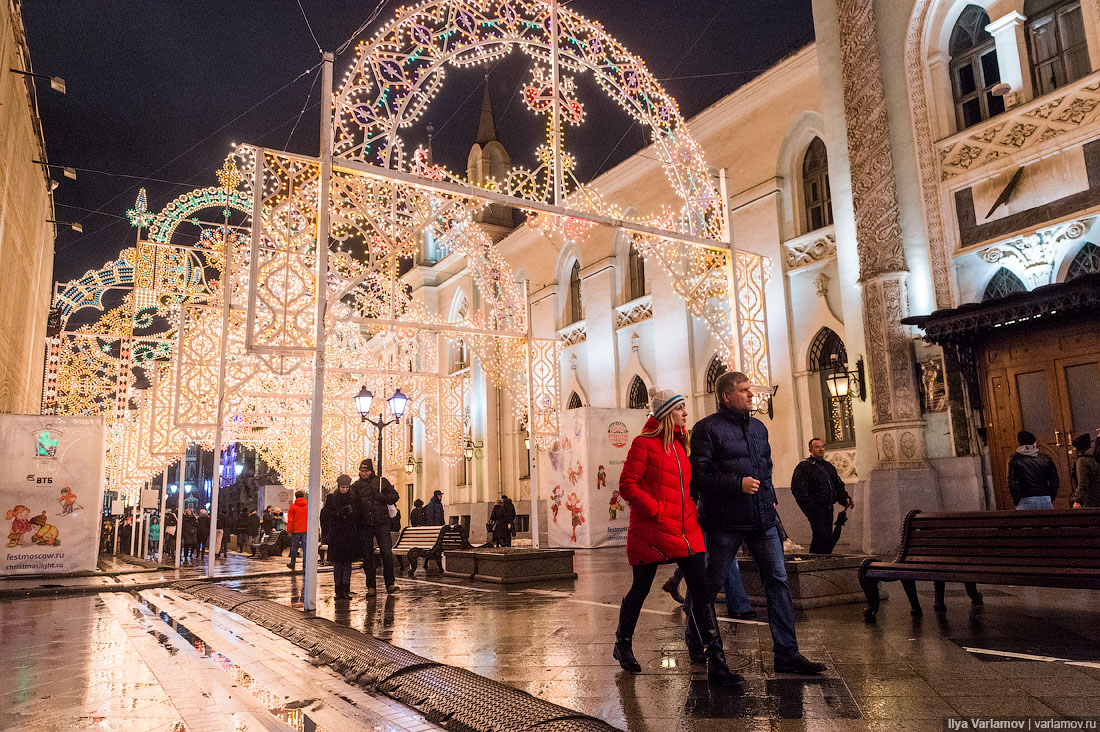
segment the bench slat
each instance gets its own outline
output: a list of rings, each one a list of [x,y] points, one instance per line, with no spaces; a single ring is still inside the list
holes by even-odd
[[[911,546],[906,553],[906,557],[926,555],[961,556],[1018,557],[1025,556],[1029,558],[1040,557],[1067,558],[1100,558],[1100,546],[1085,547],[1081,546],[1037,547],[1026,548],[1026,552],[1017,547],[971,546]]]
[[[964,564],[994,566],[998,567],[1028,565],[1039,567],[1068,567],[1089,568],[1100,571],[1100,558],[1072,558],[1017,556],[949,556],[933,555],[908,555],[902,564]]]
[[[917,544],[911,541],[907,546],[911,548],[918,546],[925,547],[980,546],[1018,548],[1030,547],[1041,548],[1045,547],[1054,548],[1066,546],[1068,542],[1061,542],[1054,538],[1040,537],[1013,537],[1009,534],[995,537],[984,538],[977,542],[971,538],[953,537],[932,538]]]
[[[946,517],[941,514],[939,518],[933,518],[932,515],[919,514],[913,518],[912,524],[913,528],[947,528],[985,526],[1007,527],[1026,526],[1094,526],[1100,523],[1100,519],[1093,510],[1077,509],[1070,515],[1055,513],[1046,517],[1034,515],[1034,512],[990,512],[988,517],[982,519],[954,517]]]
[[[997,538],[1012,537],[1016,538],[1033,537],[1049,538],[1054,541],[1076,539],[1100,539],[1100,526],[1033,527],[1011,528],[990,526],[929,529],[914,525],[911,537],[912,542],[931,540],[942,538],[969,538],[975,540],[987,538]]]

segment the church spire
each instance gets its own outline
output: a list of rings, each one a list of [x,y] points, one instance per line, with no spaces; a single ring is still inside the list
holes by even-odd
[[[479,128],[476,142],[480,145],[484,145],[489,142],[497,139],[495,125],[490,97],[490,92],[488,82],[488,77],[486,74],[484,92],[480,115]]]

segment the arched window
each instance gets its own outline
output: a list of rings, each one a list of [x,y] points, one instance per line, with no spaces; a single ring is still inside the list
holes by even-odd
[[[1068,268],[1065,280],[1070,281],[1079,276],[1087,274],[1100,273],[1100,247],[1090,242],[1086,242],[1073,259]]]
[[[1002,267],[992,277],[986,287],[981,300],[983,302],[1000,298],[1019,292],[1026,292],[1027,288],[1021,280],[1007,268]]]
[[[630,382],[628,393],[628,407],[632,409],[647,409],[649,405],[648,390],[645,384],[639,376],[635,375]]]
[[[581,408],[583,405],[580,397],[576,392],[572,392],[568,400],[566,409],[570,410],[575,409]]]
[[[633,300],[644,296],[646,291],[645,266],[644,259],[634,244],[630,244],[628,259],[629,291],[629,299]]]
[[[807,231],[814,231],[834,223],[831,205],[831,192],[829,180],[827,151],[822,139],[815,137],[809,146],[803,159],[802,174],[806,223]]]
[[[580,263],[575,261],[570,272],[568,298],[568,307],[569,323],[577,322],[583,319],[583,309],[581,292]]]
[[[830,374],[842,369],[846,371],[848,358],[845,346],[838,334],[828,328],[822,328],[815,337],[809,349],[809,369],[818,374],[825,428],[824,439],[826,445],[833,446],[849,445],[855,442],[851,392],[838,398],[831,395],[827,379]]]
[[[1004,97],[993,95],[991,89],[1001,81],[994,39],[985,28],[990,22],[986,11],[975,5],[969,5],[961,14],[951,34],[949,50],[951,59],[950,68],[958,129],[965,129],[1004,111]]]
[[[715,393],[716,389],[716,383],[719,377],[729,370],[716,354],[711,360],[706,373],[706,393],[711,394]]]
[[[1025,4],[1024,14],[1028,18],[1027,27],[1028,47],[1036,95],[1042,95],[1085,76],[1091,71],[1080,0],[1028,0]]]

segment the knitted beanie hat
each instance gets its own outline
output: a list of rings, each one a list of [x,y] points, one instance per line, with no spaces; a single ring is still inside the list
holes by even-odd
[[[685,402],[685,398],[681,395],[671,390],[661,390],[652,394],[651,408],[654,418],[660,420],[676,406]]]

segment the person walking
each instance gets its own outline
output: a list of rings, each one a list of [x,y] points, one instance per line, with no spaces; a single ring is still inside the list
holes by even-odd
[[[1057,494],[1059,486],[1059,479],[1056,466],[1052,458],[1039,451],[1037,439],[1033,433],[1025,430],[1018,433],[1018,449],[1008,460],[1008,481],[1010,493],[1017,510],[1048,510],[1053,508],[1053,501]]]
[[[1093,445],[1090,434],[1086,433],[1074,440],[1073,444],[1077,451],[1077,457],[1074,467],[1074,473],[1076,477],[1076,486],[1071,498],[1071,508],[1091,508],[1100,507],[1100,461],[1097,452],[1100,445],[1100,439]]]
[[[150,519],[148,534],[148,547],[146,551],[146,556],[151,558],[156,553],[161,531],[160,518],[154,514]]]
[[[769,625],[772,637],[776,673],[819,674],[827,668],[824,664],[811,661],[799,653],[796,635],[793,602],[788,584],[782,545],[777,528],[776,497],[772,481],[772,463],[768,432],[764,424],[751,416],[752,393],[748,375],[735,371],[722,374],[716,384],[718,411],[697,423],[692,434],[691,445],[692,492],[698,502],[699,520],[707,539],[706,598],[712,602],[724,583],[741,545],[745,544],[758,567],[765,592]]]
[[[409,526],[416,527],[426,525],[424,503],[422,499],[415,499],[413,503],[413,508],[410,512],[409,517]]]
[[[198,543],[198,520],[192,509],[186,509],[183,516],[182,525],[182,553],[181,560],[185,562],[191,563],[194,558]]]
[[[303,566],[306,560],[304,551],[308,522],[308,503],[305,490],[298,490],[295,494],[295,500],[288,509],[287,530],[291,534],[288,568],[294,570],[299,549],[303,549]]]
[[[197,517],[197,539],[198,555],[200,560],[204,558],[208,548],[211,519],[206,509],[201,509]]]
[[[429,502],[424,508],[424,513],[425,525],[432,526],[441,526],[445,524],[444,508],[442,502],[443,491],[435,490],[432,497]]]
[[[498,547],[510,547],[516,513],[512,500],[508,496],[502,495],[494,506],[490,518],[493,526],[492,535],[493,544]]]
[[[257,557],[256,543],[260,536],[262,523],[257,511],[254,509],[244,518],[246,530],[245,546],[250,552],[250,557]]]
[[[387,507],[396,503],[399,499],[398,494],[388,480],[374,473],[373,462],[369,457],[361,462],[359,468],[359,479],[352,484],[351,489],[356,501],[363,533],[363,567],[366,577],[366,595],[371,596],[377,594],[377,583],[374,547],[377,543],[382,565],[383,575],[387,592],[391,594],[398,592],[393,567],[392,542],[389,526],[390,518]]]
[[[641,672],[641,666],[633,653],[632,640],[644,601],[650,590],[660,564],[675,562],[683,572],[689,591],[694,591],[697,600],[689,617],[689,625],[694,625],[704,645],[708,679],[723,686],[742,682],[742,677],[728,670],[713,604],[706,601],[704,537],[697,520],[696,506],[690,498],[691,470],[685,438],[687,411],[684,397],[668,390],[653,394],[652,413],[642,431],[633,441],[619,479],[619,493],[630,505],[626,552],[633,576],[631,588],[621,602],[613,655],[623,669],[631,673]]]
[[[808,444],[810,455],[797,465],[792,476],[791,490],[797,504],[809,521],[813,535],[809,551],[813,554],[831,554],[840,536],[841,528],[846,520],[846,510],[854,506],[853,500],[846,490],[843,482],[833,464],[824,459],[825,447],[822,439],[813,437]],[[844,506],[834,528],[834,503]]]
[[[179,528],[178,523],[177,512],[173,510],[169,510],[165,513],[163,530],[165,535],[164,547],[166,554],[166,558],[174,562],[176,547],[176,534]]]
[[[337,477],[337,489],[328,496],[320,513],[320,518],[324,543],[328,545],[327,560],[333,564],[333,576],[335,591],[335,599],[340,603],[351,599],[350,585],[353,562],[361,558],[366,539],[354,494],[351,491],[352,479],[347,475],[343,474]]]
[[[133,516],[127,515],[123,520],[118,530],[119,546],[119,552],[125,554],[129,554],[131,549],[133,526]]]

